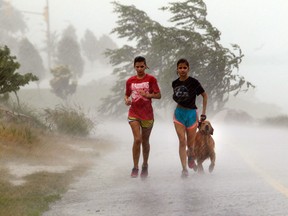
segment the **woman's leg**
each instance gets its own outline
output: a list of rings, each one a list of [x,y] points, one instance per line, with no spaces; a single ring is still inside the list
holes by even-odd
[[[142,143],[143,163],[142,167],[148,167],[148,161],[150,150],[150,144],[149,140],[152,129],[152,127],[148,128],[142,128]]]
[[[187,129],[187,148],[188,164],[189,168],[193,169],[195,170],[196,168],[194,160],[194,146],[196,135],[197,127],[195,127]]]
[[[134,139],[133,143],[132,152],[133,156],[133,160],[134,168],[138,168],[139,161],[141,149],[141,144],[142,140],[141,135],[141,129],[139,121],[131,121],[129,123],[131,127]]]
[[[191,155],[187,155],[190,156],[194,156],[194,144],[196,135],[197,127],[192,128],[188,129],[187,130],[187,143],[188,151],[191,151]]]
[[[184,125],[178,123],[174,123],[175,128],[179,141],[179,153],[180,159],[182,166],[183,170],[187,170],[187,163],[186,146],[187,142],[186,141],[186,129]]]

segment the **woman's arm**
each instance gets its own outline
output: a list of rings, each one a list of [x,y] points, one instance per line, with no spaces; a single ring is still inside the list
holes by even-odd
[[[208,96],[206,92],[202,92],[204,93],[201,93],[201,95],[203,98],[202,111],[202,115],[206,115],[206,109],[208,98]]]
[[[131,101],[129,96],[125,95],[124,99],[125,103],[127,106],[131,105],[132,102]]]
[[[160,99],[161,97],[161,93],[160,92],[156,93],[150,93],[142,91],[139,91],[139,94],[144,97],[152,99],[152,98],[155,99]]]

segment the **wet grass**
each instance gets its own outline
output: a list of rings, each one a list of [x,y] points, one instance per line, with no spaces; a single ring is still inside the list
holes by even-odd
[[[16,186],[8,182],[7,179],[8,172],[5,176],[5,170],[1,170],[0,185],[0,215],[11,216],[41,216],[43,212],[47,211],[49,208],[49,204],[55,201],[60,199],[62,194],[67,191],[69,184],[71,184],[75,176],[79,176],[86,170],[78,167],[72,170],[62,173],[56,173],[40,172],[29,175],[25,177],[26,183]]]
[[[82,152],[72,148],[74,146],[85,146],[93,148],[97,140],[73,137],[47,132],[30,127],[24,124],[7,124],[1,123],[0,126],[0,216],[40,216],[49,209],[50,204],[60,199],[62,195],[66,192],[69,186],[76,178],[80,176],[88,169],[90,157],[94,156],[95,152]],[[17,167],[18,164],[25,168],[26,164],[28,170],[30,166],[45,166],[52,167],[63,166],[68,168],[62,172],[56,171],[47,172],[44,168],[44,171],[29,173],[19,178],[16,174],[12,175],[9,164]]]

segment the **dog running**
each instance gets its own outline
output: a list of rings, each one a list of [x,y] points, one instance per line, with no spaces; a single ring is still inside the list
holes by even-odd
[[[199,123],[199,127],[197,132],[196,135],[194,146],[194,158],[197,163],[197,165],[194,169],[199,173],[204,173],[203,165],[202,164],[206,159],[210,158],[211,164],[210,162],[209,170],[210,174],[214,170],[215,162],[216,157],[214,147],[215,149],[215,143],[213,138],[212,137],[214,130],[209,121],[206,120]]]

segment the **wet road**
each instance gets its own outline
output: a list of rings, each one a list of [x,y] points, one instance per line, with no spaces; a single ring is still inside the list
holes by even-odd
[[[126,122],[122,124],[109,122],[101,125],[98,129],[102,136],[109,137],[115,142],[115,151],[107,153],[100,158],[95,158],[95,163],[85,176],[71,186],[69,191],[64,195],[62,200],[52,205],[50,211],[46,212],[43,216],[90,216],[94,215],[105,216],[184,216],[189,215],[198,216],[253,216],[257,215],[270,216],[283,216],[288,215],[288,135],[286,130],[282,129],[261,128],[253,126],[214,125],[214,137],[216,145],[216,165],[213,174],[207,172],[209,161],[204,162],[205,175],[200,175],[189,169],[188,179],[182,179],[180,161],[178,155],[178,141],[173,126],[170,122],[165,124],[156,122],[151,137],[151,150],[149,168],[149,177],[144,180],[140,178],[132,179],[130,173],[132,166],[132,159],[131,150],[132,136],[129,126]],[[112,133],[113,129],[117,131]]]

